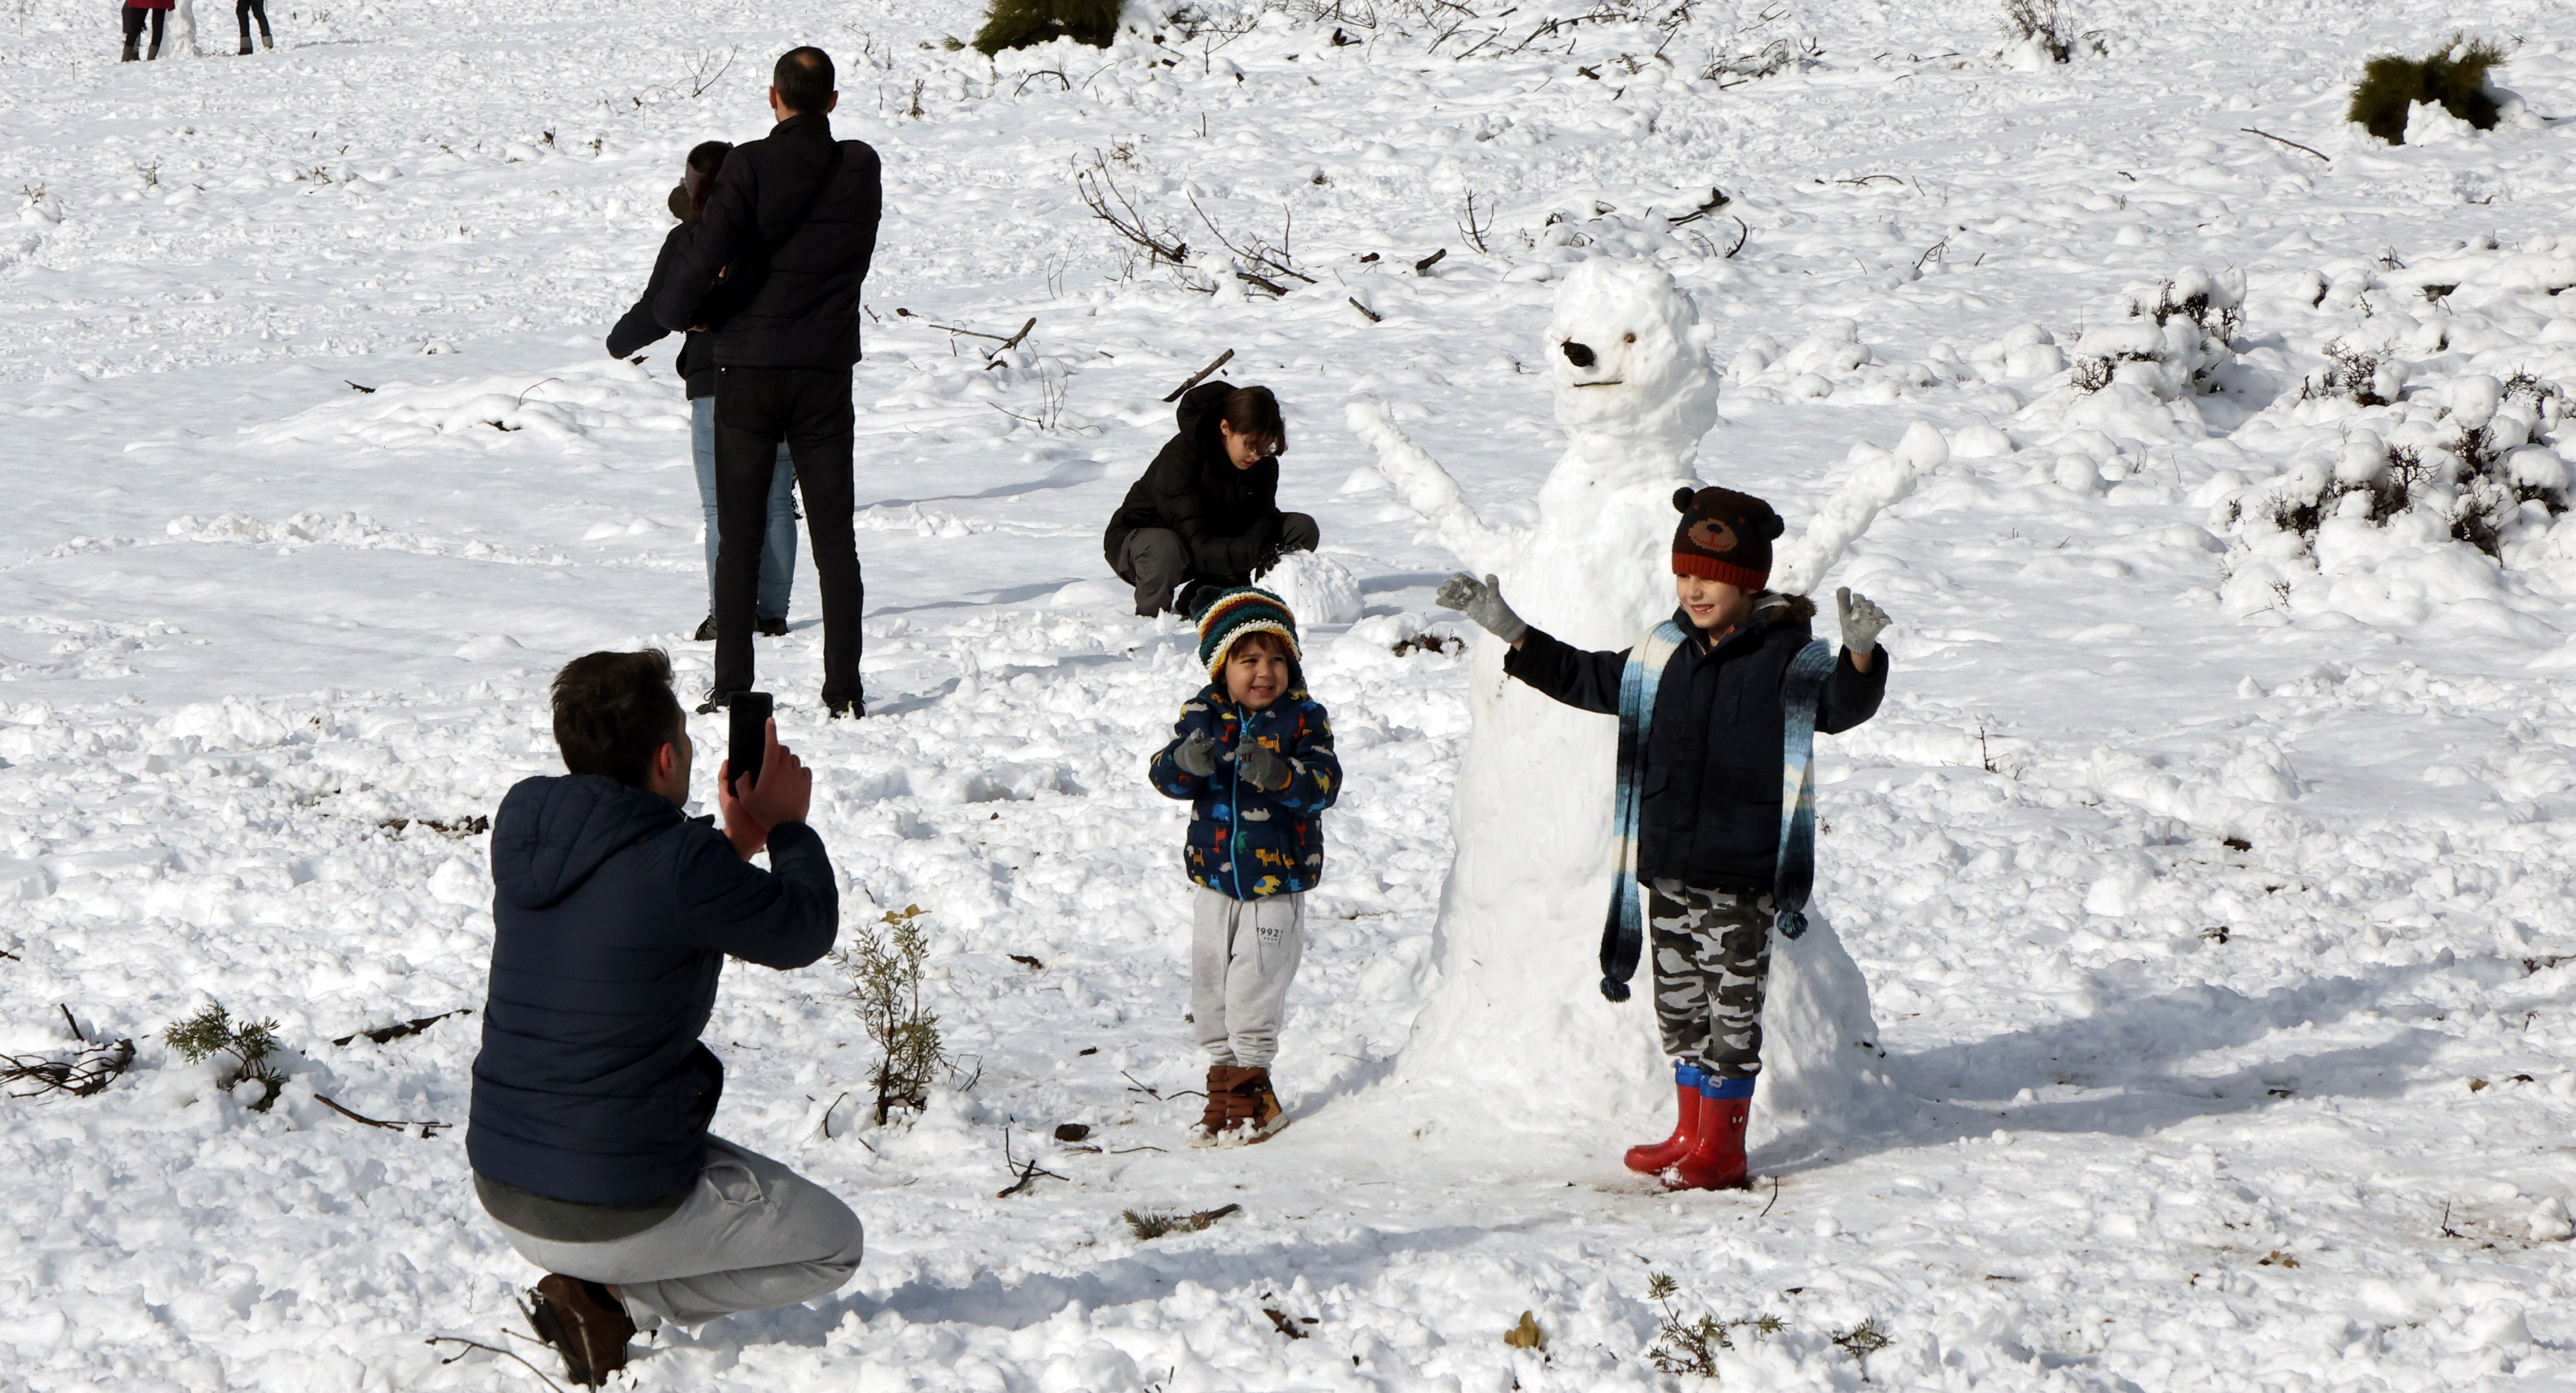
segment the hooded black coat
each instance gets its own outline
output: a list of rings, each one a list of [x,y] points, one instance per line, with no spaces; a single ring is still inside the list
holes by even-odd
[[[1769,891],[1773,885],[1781,830],[1785,715],[1781,691],[1790,659],[1810,640],[1814,605],[1804,597],[1764,592],[1747,621],[1712,647],[1681,610],[1672,619],[1688,636],[1671,657],[1659,682],[1644,758],[1638,877],[1737,890]],[[1628,652],[1584,652],[1534,628],[1505,659],[1505,671],[1560,702],[1615,716]],[[1854,667],[1847,651],[1839,655],[1821,693],[1815,729],[1822,734],[1854,728],[1874,715],[1884,695],[1890,659],[1882,647],[1865,674]]]
[[[633,1205],[664,1198],[693,1185],[722,1085],[722,1065],[698,1038],[710,1015],[726,955],[784,970],[809,965],[832,945],[837,929],[837,887],[820,837],[804,823],[780,823],[768,835],[772,872],[745,863],[722,834],[657,794],[596,775],[525,779],[507,794],[492,829],[495,937],[481,1052],[474,1065],[467,1152],[476,1173],[534,1195],[582,1204]]]
[[[817,187],[833,156],[834,142],[826,114],[805,112],[779,123],[767,138],[742,144],[728,154],[692,237],[685,242],[654,300],[653,317],[670,332],[710,322],[714,363],[720,368],[846,369],[860,360],[860,294],[876,244],[882,203],[880,160],[864,141],[841,141],[841,162],[828,187]],[[706,315],[719,271],[730,267],[727,296],[741,299],[725,306],[719,323]],[[738,293],[729,285],[737,276],[751,283]],[[792,226],[799,212],[811,208],[801,226]],[[773,255],[765,249],[784,235]]]
[[[1225,398],[1235,390],[1229,382],[1217,381],[1201,384],[1183,395],[1176,410],[1178,430],[1127,494],[1104,535],[1104,553],[1116,570],[1129,534],[1144,528],[1173,530],[1189,549],[1192,574],[1213,577],[1248,577],[1280,545],[1283,514],[1275,503],[1280,469],[1275,455],[1238,469],[1227,455],[1217,423]]]

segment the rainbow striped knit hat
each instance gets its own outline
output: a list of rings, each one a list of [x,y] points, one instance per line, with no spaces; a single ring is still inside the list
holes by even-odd
[[[1277,633],[1286,644],[1291,662],[1301,662],[1294,615],[1278,596],[1256,588],[1244,587],[1223,591],[1199,615],[1199,658],[1213,679],[1220,679],[1232,646],[1245,635],[1256,632]]]

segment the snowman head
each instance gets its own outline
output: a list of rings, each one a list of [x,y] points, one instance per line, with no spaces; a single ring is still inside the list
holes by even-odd
[[[1596,257],[1576,264],[1560,286],[1545,350],[1553,378],[1557,419],[1572,434],[1686,451],[1716,422],[1717,381],[1705,354],[1714,329],[1700,324],[1693,304],[1665,271],[1649,262]]]

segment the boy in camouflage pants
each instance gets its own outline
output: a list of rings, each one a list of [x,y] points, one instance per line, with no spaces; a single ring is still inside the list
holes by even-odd
[[[1812,601],[1764,589],[1782,522],[1766,502],[1732,490],[1684,488],[1673,499],[1682,515],[1671,550],[1679,609],[1629,651],[1585,653],[1525,624],[1503,601],[1492,579],[1453,576],[1438,598],[1511,645],[1505,672],[1562,702],[1621,718],[1621,862],[1645,888],[1645,924],[1663,1044],[1675,1061],[1679,1122],[1671,1138],[1627,1151],[1625,1164],[1678,1188],[1739,1188],[1747,1178],[1743,1142],[1763,1043],[1760,1023],[1783,865],[1785,747],[1793,698],[1818,733],[1846,731],[1874,715],[1886,688],[1887,659],[1875,642],[1888,617],[1864,597],[1838,593],[1844,649],[1836,659],[1811,642]],[[1603,992],[1620,1001],[1637,957],[1634,887],[1622,883],[1605,940]],[[1792,909],[1803,900],[1802,878],[1790,889]]]

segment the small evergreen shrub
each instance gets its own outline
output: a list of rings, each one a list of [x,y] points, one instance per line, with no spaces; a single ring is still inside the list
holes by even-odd
[[[226,1068],[220,1081],[227,1090],[248,1079],[263,1084],[263,1096],[250,1107],[256,1111],[266,1111],[275,1101],[287,1077],[270,1058],[278,1045],[274,1036],[279,1024],[272,1019],[235,1023],[224,1006],[214,1003],[187,1020],[164,1030],[164,1041],[191,1064],[220,1053],[233,1055],[234,1062]]]
[[[2486,85],[2489,69],[2504,62],[2505,50],[2493,41],[2454,34],[2444,46],[2419,61],[2388,54],[2370,60],[2352,94],[2346,117],[2392,145],[2402,145],[2411,108],[2417,103],[2438,104],[2451,115],[2482,131],[2494,128],[2499,118],[2499,107]]]
[[[850,948],[835,954],[835,960],[851,977],[853,998],[868,1036],[883,1052],[883,1059],[870,1081],[875,1091],[875,1116],[883,1126],[895,1108],[922,1109],[937,1073],[949,1063],[935,1015],[924,1010],[919,996],[929,943],[918,920],[925,912],[916,905],[883,915],[880,927],[865,927]]]
[[[989,58],[1004,49],[1026,48],[1065,38],[1105,49],[1116,37],[1121,0],[989,0],[985,21],[972,41],[972,47]]]

